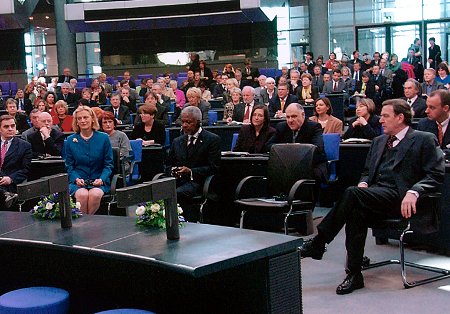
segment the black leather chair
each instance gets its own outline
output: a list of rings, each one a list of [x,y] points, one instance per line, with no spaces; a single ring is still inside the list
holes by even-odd
[[[434,267],[406,261],[405,258],[404,245],[407,235],[412,233],[425,235],[433,233],[438,231],[440,207],[440,193],[436,193],[422,196],[418,201],[417,206],[417,214],[408,219],[399,218],[382,220],[375,223],[371,228],[382,229],[390,233],[395,232],[399,235],[400,259],[394,259],[363,265],[363,270],[394,264],[399,264],[401,267],[401,276],[405,288],[410,288],[450,277],[450,270]],[[406,271],[406,266],[420,269],[440,274],[435,276],[411,282],[407,280]]]
[[[307,230],[307,234],[313,234],[312,211],[314,208],[314,189],[315,183],[313,169],[313,162],[314,156],[317,152],[317,147],[310,144],[296,144],[277,144],[272,146],[269,157],[267,168],[267,177],[257,176],[248,176],[241,180],[236,189],[236,198],[235,202],[241,209],[240,229],[244,227],[244,217],[247,212],[264,213],[280,213],[284,215],[284,228],[285,234],[288,234],[288,220],[290,216],[297,215],[306,215]]]
[[[113,157],[113,170],[111,176],[111,184],[110,193],[104,194],[101,201],[107,204],[107,214],[110,215],[111,213],[111,205],[117,203],[116,194],[116,189],[119,188],[118,183],[122,181],[123,183],[123,177],[122,173],[123,169],[122,162],[123,162],[120,156],[120,151],[118,147],[112,147]]]

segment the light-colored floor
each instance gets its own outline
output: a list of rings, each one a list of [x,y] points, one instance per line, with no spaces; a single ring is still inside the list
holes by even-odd
[[[450,312],[450,278],[409,289],[404,289],[401,279],[399,265],[391,265],[364,271],[365,287],[350,294],[342,296],[336,295],[335,290],[345,277],[344,267],[346,254],[344,242],[346,237],[343,230],[329,246],[322,260],[302,259],[303,303],[304,313],[339,313],[354,314],[381,313],[385,314],[392,313],[422,313],[429,314]],[[398,241],[391,240],[389,245],[376,245],[370,229],[366,243],[365,255],[370,257],[372,261],[379,261],[399,257]],[[422,251],[406,249],[407,261],[419,261],[425,264],[450,269],[450,257],[433,254]],[[430,273],[424,271],[408,268],[407,270],[412,280],[422,278]]]

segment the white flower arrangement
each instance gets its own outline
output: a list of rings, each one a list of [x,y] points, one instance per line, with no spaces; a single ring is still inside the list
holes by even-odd
[[[156,227],[160,228],[165,229],[166,225],[165,224],[165,208],[164,201],[158,201],[156,202],[149,202],[142,204],[138,205],[136,212],[137,218],[135,224],[150,227]],[[185,221],[183,216],[180,215],[184,212],[178,204],[177,206],[177,210],[179,222],[179,225],[182,226],[182,223]]]
[[[43,219],[47,219],[51,220],[60,217],[59,206],[58,193],[54,193],[47,196],[42,196],[40,200],[37,205],[33,207],[30,211],[31,214],[39,218]],[[80,202],[74,202],[70,197],[70,206],[72,214],[72,218],[78,218],[82,216],[82,214],[80,210],[81,206]]]

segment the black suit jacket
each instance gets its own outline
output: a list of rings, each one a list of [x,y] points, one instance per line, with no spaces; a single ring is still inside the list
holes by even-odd
[[[23,108],[19,108],[19,104],[20,100],[16,98],[17,106],[18,109],[21,109],[25,111],[27,116],[29,115],[33,108],[33,106],[30,99],[26,98],[22,99],[23,103]]]
[[[338,93],[342,93],[346,91],[347,85],[342,79],[340,79],[337,86],[337,90],[335,92],[334,89],[334,82],[335,81],[331,80],[327,82],[326,83],[323,88],[323,93],[327,94]]]
[[[413,102],[411,106],[414,112],[414,118],[423,118],[427,117],[427,114],[425,112],[425,111],[427,108],[425,99],[421,98],[421,96],[418,96],[414,103]],[[406,96],[401,99],[407,100]]]
[[[243,152],[256,153],[265,153],[266,144],[271,137],[275,134],[276,130],[273,127],[269,126],[265,129],[262,129],[257,138],[256,135],[255,128],[251,125],[243,125],[239,131],[239,133],[236,144],[233,151]]]
[[[327,176],[327,168],[326,161],[327,161],[325,153],[322,132],[323,134],[322,126],[318,123],[306,119],[298,132],[298,133],[295,139],[295,143],[313,144],[318,148],[316,156],[314,156],[315,172],[316,179],[321,180],[326,180]],[[293,143],[293,133],[286,122],[281,122],[276,125],[276,132],[268,142],[266,145],[266,151],[270,151],[272,145],[282,143]]]
[[[296,95],[298,99],[298,103],[302,104],[303,105],[305,104],[305,100],[303,99],[302,92],[303,88],[302,87],[297,89],[297,93]],[[317,100],[315,99],[319,98],[319,92],[317,88],[315,87],[311,87],[311,96],[313,100]],[[314,103],[310,103],[311,106]]]
[[[120,105],[119,107],[118,116],[118,120],[122,121],[123,124],[130,124],[130,111],[128,107],[123,105]],[[106,111],[108,111],[113,113],[114,115],[114,110],[112,106],[109,106],[103,109]]]
[[[61,156],[61,152],[64,144],[65,136],[63,132],[53,129],[52,129],[50,133],[50,137],[44,141],[41,135],[39,130],[35,132],[28,136],[28,140],[32,146],[33,158],[36,158],[45,154],[48,154],[52,156]]]
[[[370,81],[366,84],[366,87],[365,94],[368,98],[373,99],[375,95],[375,85],[372,81],[368,80]],[[359,81],[356,83],[355,90],[359,93],[361,93],[363,81]]]
[[[15,116],[16,125],[16,129],[17,129],[19,133],[21,133],[26,130],[30,128],[30,127],[27,121],[27,116],[24,114],[17,112]]]
[[[64,83],[65,81],[65,77],[66,79],[65,75],[59,75],[58,78],[58,83]],[[68,78],[69,79],[65,82],[69,83],[71,79],[75,78],[71,75],[69,75]]]
[[[281,103],[280,99],[277,94],[277,96],[272,98],[269,102],[268,108],[270,117],[273,117],[278,110],[281,110]],[[289,94],[288,95],[286,99],[284,107],[283,112],[285,112],[285,110],[289,104],[298,102],[298,100],[297,96]]]
[[[417,128],[417,130],[428,132],[429,132],[433,134],[438,138],[438,130],[437,126],[436,121],[428,119],[429,118],[422,118],[419,122]],[[443,135],[443,139],[442,144],[440,147],[443,149],[448,149],[447,146],[450,145],[450,126],[449,128],[448,126],[446,131]]]
[[[64,99],[64,97],[62,93],[58,93],[57,96],[57,100],[62,100],[66,101],[66,102],[69,106],[72,105],[76,105],[78,101],[81,97],[81,95],[76,93],[68,93],[66,97],[66,99]]]
[[[349,127],[344,134],[344,139],[353,138],[360,138],[372,140],[372,139],[381,134],[381,125],[379,122],[379,116],[372,114],[369,118],[368,123],[364,126],[357,126],[355,129],[352,124],[358,118],[356,117],[349,121]]]
[[[221,158],[220,147],[220,137],[204,129],[203,128],[194,146],[192,154],[189,157],[187,149],[188,135],[185,134],[174,139],[172,143],[168,159],[169,172],[171,167],[178,167],[185,166],[191,169],[193,181],[201,185],[202,185],[207,176],[217,173],[220,163]],[[181,178],[182,183],[190,181],[190,176],[185,176]]]
[[[254,87],[260,86],[258,85],[260,84],[256,81],[254,79],[259,77],[260,75],[259,69],[258,68],[250,67],[250,74],[247,73],[247,69],[245,68],[242,69],[242,76],[243,80],[245,80],[247,85]]]
[[[5,156],[5,159],[0,170],[0,176],[8,176],[12,179],[13,183],[7,186],[2,186],[4,190],[15,193],[17,190],[16,185],[26,180],[31,167],[32,151],[31,144],[17,137],[14,137],[10,146]]]
[[[401,201],[408,190],[416,191],[420,196],[424,193],[437,192],[439,185],[443,183],[445,171],[444,160],[442,152],[438,146],[436,137],[427,132],[417,131],[410,128],[405,137],[398,145],[398,150],[395,157],[394,168],[393,167],[395,181]],[[377,183],[377,170],[382,158],[382,157],[389,135],[383,135],[374,139],[370,148],[365,165],[365,169],[359,182],[366,182],[370,186]]]

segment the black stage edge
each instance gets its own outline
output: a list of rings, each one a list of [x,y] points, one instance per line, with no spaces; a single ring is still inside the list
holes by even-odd
[[[91,313],[103,310],[124,307],[142,308],[161,313],[302,313],[300,256],[297,249],[302,243],[302,239],[276,234],[209,225],[187,223],[181,228],[179,241],[168,241],[164,230],[142,229],[134,225],[134,219],[125,217],[87,216],[74,220],[72,229],[61,229],[58,221],[42,221],[34,218],[28,213],[0,212],[0,260],[3,270],[0,282],[0,293],[23,287],[35,285],[50,285],[69,290],[71,299],[71,313]]]

